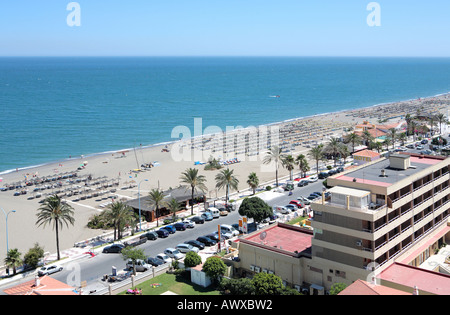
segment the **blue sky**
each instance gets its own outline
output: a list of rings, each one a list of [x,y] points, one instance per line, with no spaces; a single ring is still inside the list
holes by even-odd
[[[366,10],[370,0],[212,0],[77,0],[81,8],[81,26],[68,27],[66,20],[70,12],[65,9],[70,0],[1,0],[0,5],[0,56],[217,56],[437,56],[450,57],[450,0],[379,0],[381,11],[381,26],[369,27],[366,21],[370,12]]]

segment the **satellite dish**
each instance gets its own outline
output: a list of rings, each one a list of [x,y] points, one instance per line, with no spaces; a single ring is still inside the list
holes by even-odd
[[[265,231],[260,234],[260,239],[263,240],[266,238],[267,234]]]

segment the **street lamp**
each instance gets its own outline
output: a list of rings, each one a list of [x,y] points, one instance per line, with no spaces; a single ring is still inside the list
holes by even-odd
[[[141,223],[141,210],[140,193],[140,184],[144,181],[148,181],[148,179],[143,179],[145,180],[141,180],[138,185],[138,192],[139,208],[139,232],[143,231],[142,230]]]
[[[8,233],[8,217],[10,213],[15,213],[16,211],[17,210],[12,210],[7,213],[6,213],[4,209],[0,207],[0,208],[3,212],[5,216],[6,222],[6,241],[7,253],[9,252],[9,248]]]

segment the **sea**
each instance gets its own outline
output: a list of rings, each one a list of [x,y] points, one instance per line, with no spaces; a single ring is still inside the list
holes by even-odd
[[[194,133],[194,118],[201,118],[203,129],[212,126],[221,128],[258,126],[297,118],[443,94],[450,92],[450,58],[436,58],[272,57],[2,57],[0,63],[0,175],[15,170],[66,159],[143,146],[148,146],[178,140],[171,135],[176,126],[186,126]]]

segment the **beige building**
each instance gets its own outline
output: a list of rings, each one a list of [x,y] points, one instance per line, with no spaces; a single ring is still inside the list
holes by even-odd
[[[272,271],[279,276],[288,284],[311,293],[324,293],[335,283],[343,283],[350,284],[359,279],[370,282],[395,262],[416,267],[433,253],[435,249],[450,241],[450,228],[448,224],[450,203],[450,175],[449,168],[450,160],[443,157],[409,154],[401,153],[375,161],[328,178],[330,196],[310,205],[315,214],[312,221],[313,235],[301,229],[290,231],[288,246],[284,244],[284,238],[278,239],[276,235],[282,235],[288,227],[279,224],[275,233],[266,232],[263,236],[261,230],[242,239],[239,245],[240,268],[248,272]],[[295,241],[295,233],[301,236],[300,240]],[[272,240],[264,243],[270,233]],[[311,243],[308,248],[307,238]]]

